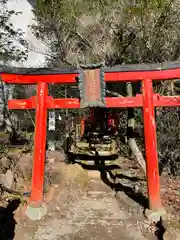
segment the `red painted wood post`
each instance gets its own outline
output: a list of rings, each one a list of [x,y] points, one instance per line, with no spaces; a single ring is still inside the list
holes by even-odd
[[[153,95],[153,91],[152,80],[150,79],[146,79],[142,81],[143,89],[143,103],[144,125],[145,144],[146,156],[146,161],[147,181],[148,189],[149,207],[151,210],[156,211],[160,210],[162,207],[161,203],[160,190],[160,181],[159,177],[158,160],[157,146],[156,135],[156,130],[155,117],[154,110]]]
[[[32,183],[31,196],[30,198],[31,202],[38,203],[43,201],[43,196],[44,176],[45,159],[46,147],[46,135],[47,115],[46,98],[48,94],[48,84],[43,82],[39,82],[37,86],[37,97],[36,118],[36,125],[35,129],[34,146],[34,160],[32,172]]]

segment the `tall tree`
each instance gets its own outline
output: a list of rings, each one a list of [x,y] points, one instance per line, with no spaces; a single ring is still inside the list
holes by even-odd
[[[106,65],[111,65],[124,63],[157,62],[176,59],[179,57],[176,49],[179,45],[179,24],[178,17],[180,9],[177,0],[172,1],[168,0],[163,1],[161,0],[137,0],[133,1],[117,0],[95,0],[91,1],[85,0],[70,0],[66,1],[62,0],[38,0],[35,14],[39,25],[34,26],[34,31],[38,37],[42,39],[51,48],[51,52],[47,59],[48,63],[52,66],[77,66],[80,64],[85,64],[91,62],[100,62],[105,61]]]
[[[11,17],[15,15],[22,14],[19,12],[17,12],[13,10],[8,10],[7,5],[8,0],[1,0],[0,3],[0,33],[1,31],[0,38],[0,62],[7,63],[13,60],[18,61],[23,61],[27,59],[27,53],[28,51],[22,48],[22,44],[23,45],[27,44],[23,37],[23,33],[20,29],[16,30],[15,30],[13,25],[11,22]]]
[[[28,58],[27,57],[28,50],[26,50],[25,46],[27,46],[27,42],[25,41],[23,37],[23,33],[20,29],[16,30],[13,25],[11,19],[12,17],[22,13],[12,10],[8,10],[7,6],[8,0],[1,0],[0,3],[0,64],[2,65],[6,65],[11,64],[12,61],[18,62],[20,61],[24,61]],[[0,107],[1,117],[7,131],[15,131],[15,129],[13,129],[13,125],[9,110],[7,108],[7,102],[10,95],[12,95],[12,89],[11,87],[7,87],[3,82],[1,82],[0,89],[1,100]]]

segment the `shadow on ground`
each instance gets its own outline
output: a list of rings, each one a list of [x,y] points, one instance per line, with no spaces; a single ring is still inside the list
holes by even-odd
[[[117,171],[124,168],[114,162],[117,158],[117,156],[106,157],[95,155],[96,156],[78,155],[73,155],[72,162],[73,164],[77,164],[79,165],[84,169],[90,171],[94,171],[95,170],[100,172],[100,177],[103,182],[104,183],[113,190],[116,192],[114,193],[123,192],[132,200],[144,208],[144,210],[148,208],[148,200],[146,196],[141,192],[135,189],[134,187],[134,183],[147,181],[146,180],[145,178],[134,177],[128,176],[124,174]],[[154,237],[155,236],[157,240],[163,240],[164,238],[164,234],[166,230],[162,221],[160,221],[156,223],[153,223],[157,225],[154,225],[156,229],[154,233]],[[122,179],[128,180],[128,186],[123,183]],[[135,169],[137,169],[137,167],[133,167],[130,162],[130,168]],[[129,182],[133,183],[131,188],[131,183],[129,187]],[[105,162],[108,161],[108,164]]]
[[[125,179],[129,180],[133,182],[141,181],[142,179],[136,177],[132,177],[126,176],[122,174],[115,174],[111,172],[116,169],[121,169],[120,165],[115,164],[107,165],[104,162],[110,158],[107,159],[103,157],[95,156],[94,158],[93,156],[94,163],[93,165],[87,164],[82,163],[79,157],[79,160],[75,160],[75,164],[76,163],[80,165],[85,169],[88,170],[98,170],[100,173],[101,180],[108,186],[116,192],[116,193],[122,191],[130,198],[134,201],[141,205],[144,209],[148,207],[148,200],[142,193],[138,192],[137,192],[132,188],[128,186],[126,186],[120,183],[121,182],[116,183],[116,179]],[[84,155],[82,159],[88,162],[91,158]],[[108,173],[109,175],[111,179],[108,178]],[[110,160],[115,160],[113,156],[113,159],[111,159]]]
[[[9,202],[6,208],[0,207],[0,239],[5,240],[13,240],[15,235],[15,228],[16,222],[14,218],[14,211],[19,207],[20,201],[21,200],[17,199]]]
[[[164,240],[164,238],[163,238],[166,231],[165,227],[163,225],[162,217],[160,220],[156,225],[157,230],[155,232],[155,236],[156,236],[158,240]]]

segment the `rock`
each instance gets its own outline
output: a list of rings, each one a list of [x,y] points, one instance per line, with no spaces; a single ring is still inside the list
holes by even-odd
[[[50,212],[48,213],[47,214],[48,217],[52,217],[52,213]]]
[[[55,158],[49,158],[48,161],[49,164],[53,164],[55,162]]]
[[[10,164],[10,159],[4,156],[5,157],[2,157],[0,161],[1,165],[5,168],[9,168]]]
[[[164,234],[163,239],[166,240],[179,240],[180,238],[180,230],[178,229],[171,228],[167,229],[167,230]]]
[[[13,181],[13,174],[11,170],[6,170],[8,171],[4,174],[1,174],[0,181],[0,183],[4,185],[5,187],[10,189],[12,187]]]
[[[19,158],[18,165],[19,171],[20,171],[23,177],[23,178],[27,179],[31,179],[32,173],[33,156],[30,154],[24,154]]]
[[[156,223],[160,221],[161,219],[164,220],[168,217],[167,216],[165,209],[162,208],[157,211],[153,211],[149,209],[146,209],[145,211],[145,215],[148,220],[152,223]]]
[[[58,206],[56,206],[56,211],[60,212],[58,211],[60,211],[60,207]]]
[[[49,188],[49,189],[45,197],[45,202],[51,202],[53,199],[55,195],[56,185],[51,185]]]
[[[40,220],[47,214],[47,207],[45,203],[43,203],[38,206],[33,206],[33,204],[28,206],[27,205],[26,211],[25,213],[28,218],[33,221]]]

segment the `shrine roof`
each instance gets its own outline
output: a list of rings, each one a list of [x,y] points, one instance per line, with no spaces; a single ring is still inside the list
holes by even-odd
[[[134,72],[153,71],[157,71],[174,69],[178,69],[180,68],[180,64],[179,60],[174,62],[155,63],[147,64],[134,64],[118,65],[111,67],[104,67],[104,72],[106,73],[119,72]],[[0,65],[0,73],[9,74],[29,75],[45,75],[74,74],[78,74],[80,73],[80,69],[71,69],[51,68],[26,68],[12,67]]]

